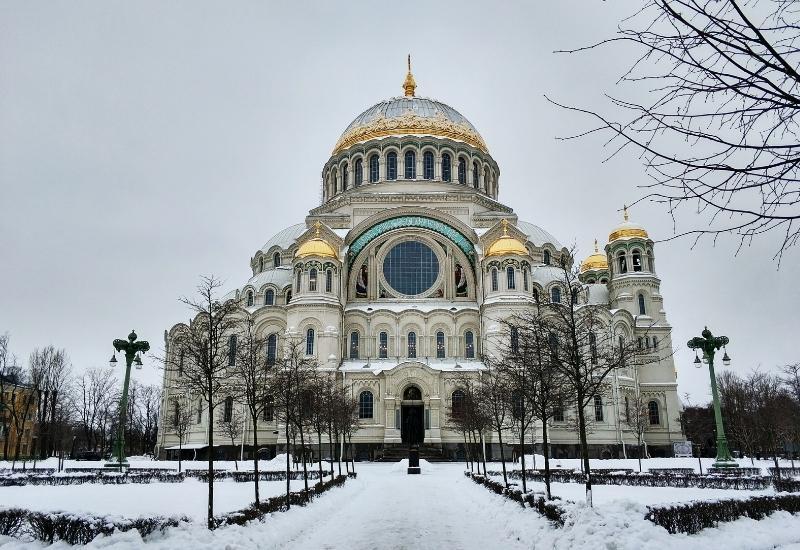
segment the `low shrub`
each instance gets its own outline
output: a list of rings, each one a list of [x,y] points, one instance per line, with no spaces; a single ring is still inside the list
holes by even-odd
[[[779,479],[775,478],[773,481],[773,485],[776,491],[779,492],[800,493],[800,480],[796,479],[791,479],[783,478]]]
[[[800,468],[796,467],[781,467],[777,469],[773,467],[768,467],[769,474],[775,477],[777,476],[779,470],[781,478],[787,477],[791,478],[796,477],[800,478]]]
[[[242,471],[214,470],[214,481],[232,480],[236,482],[253,482],[256,474],[252,471]],[[286,480],[287,476],[286,471],[259,471],[259,480],[264,481],[281,481]],[[203,482],[208,482],[208,474],[207,470],[187,470],[184,474],[188,477],[194,477]],[[303,471],[293,471],[288,475],[291,480],[303,479]],[[320,478],[320,474],[318,470],[308,470],[308,479],[314,480]],[[330,472],[325,471],[322,476],[330,476]]]
[[[712,475],[735,476],[761,476],[761,468],[755,467],[744,467],[722,468],[710,467],[707,472]]]
[[[556,496],[551,500],[547,500],[544,494],[532,492],[524,493],[519,489],[515,487],[510,487],[506,488],[503,483],[494,480],[485,476],[465,471],[465,476],[472,479],[475,482],[483,485],[495,493],[506,497],[519,503],[524,507],[526,503],[533,509],[549,520],[555,527],[563,527],[565,520],[565,511],[556,501],[561,500]],[[495,474],[490,472],[490,476]]]
[[[770,476],[747,477],[732,477],[716,475],[684,474],[667,475],[663,474],[641,473],[603,473],[592,470],[592,483],[598,485],[618,485],[660,487],[675,487],[682,488],[691,487],[721,489],[752,490],[759,490],[769,488],[773,480]],[[585,477],[582,472],[551,471],[550,476],[551,482],[566,483],[585,483]],[[538,482],[544,482],[544,474],[536,470],[526,470],[526,480]],[[520,470],[512,470],[507,473],[512,479],[520,479],[522,475]],[[487,472],[491,475],[501,475],[501,472]]]
[[[10,536],[14,536],[18,533],[24,522],[27,513],[25,510],[17,508],[12,508],[8,509],[0,510],[0,535]]]
[[[715,501],[700,501],[683,504],[653,507],[649,507],[644,518],[664,528],[672,534],[679,533],[695,534],[705,528],[714,527],[720,522],[733,521],[742,517],[746,517],[757,520],[761,519],[779,510],[795,513],[800,512],[800,495],[779,495],[775,496],[758,496],[743,500],[737,499],[730,499]]]
[[[117,472],[97,471],[92,473],[37,474],[19,473],[7,475],[0,475],[0,487],[9,486],[46,485],[55,486],[89,484],[123,484],[132,483],[147,484],[156,482],[165,483],[181,483],[184,479],[184,475],[179,473],[166,471],[141,473],[137,472],[129,472],[121,474]]]

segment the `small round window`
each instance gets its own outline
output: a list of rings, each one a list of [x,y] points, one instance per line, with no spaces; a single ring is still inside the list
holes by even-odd
[[[439,270],[439,263],[436,255],[430,247],[418,241],[405,241],[394,246],[385,257],[383,264],[383,273],[386,280],[393,290],[401,294],[411,296],[422,294],[430,289],[438,278]]]

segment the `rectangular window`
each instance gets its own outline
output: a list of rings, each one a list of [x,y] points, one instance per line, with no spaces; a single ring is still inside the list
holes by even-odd
[[[272,422],[274,418],[274,400],[272,396],[268,396],[265,401],[263,413],[263,420],[266,422]]]
[[[563,408],[558,407],[554,409],[553,414],[553,420],[557,422],[564,422],[565,418],[564,416],[564,412]]]
[[[380,358],[384,359],[388,357],[388,334],[385,332],[381,332],[379,336],[379,348],[378,353]]]

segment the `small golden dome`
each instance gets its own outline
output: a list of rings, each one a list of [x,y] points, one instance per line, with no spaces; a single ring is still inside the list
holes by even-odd
[[[487,257],[493,256],[512,255],[520,255],[524,256],[528,255],[528,251],[522,242],[508,234],[508,223],[506,219],[501,220],[503,228],[503,235],[490,246],[486,254]]]
[[[608,270],[607,256],[599,252],[598,242],[595,238],[595,252],[584,260],[580,267],[580,272],[583,273],[592,270]]]
[[[624,222],[612,231],[609,236],[609,242],[622,239],[633,238],[641,238],[648,239],[649,237],[647,231],[641,226],[629,221],[627,206],[624,206]]]
[[[316,229],[316,233],[315,237],[303,243],[298,249],[295,255],[295,258],[301,258],[313,256],[317,257],[338,259],[338,256],[334,248],[320,236],[320,221],[315,224]]]

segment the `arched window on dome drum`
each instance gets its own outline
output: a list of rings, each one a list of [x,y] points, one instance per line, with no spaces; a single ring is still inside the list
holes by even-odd
[[[440,359],[445,358],[445,337],[443,331],[438,331],[436,334],[436,357]]]
[[[259,272],[263,272],[264,266],[264,259],[265,258],[261,257],[259,259]]]
[[[455,418],[459,418],[464,415],[465,399],[465,394],[463,390],[457,389],[452,393],[451,400],[451,416]]]
[[[318,273],[316,268],[312,268],[309,272],[309,291],[317,291],[317,279]]]
[[[512,353],[519,353],[519,334],[517,326],[512,326],[510,330],[510,341],[511,349]]]
[[[488,171],[487,171],[484,176],[484,191],[487,193],[489,193],[489,175]]]
[[[551,255],[549,251],[545,250],[543,253],[543,261],[544,265],[550,265],[551,263]]]
[[[479,184],[479,170],[478,163],[474,161],[472,169],[473,170],[472,175],[472,183],[474,188],[478,190]]]
[[[470,359],[475,357],[474,336],[473,331],[465,331],[465,358],[470,358]]]
[[[491,273],[491,290],[493,291],[497,291],[498,289],[498,272],[496,268],[492,268]]]
[[[314,346],[315,332],[313,328],[308,328],[306,334],[306,355],[314,355]]]
[[[642,262],[641,253],[638,249],[633,251],[632,255],[632,259],[633,267],[634,272],[642,272]]]
[[[527,268],[523,268],[523,290],[526,292],[530,291],[529,290],[529,277],[528,270]]]
[[[364,390],[359,395],[359,419],[369,419],[373,418],[373,394],[369,391]]]
[[[347,189],[349,181],[348,182],[349,176],[349,168],[347,163],[346,163],[342,166],[341,187],[343,191]]]
[[[648,403],[648,416],[650,425],[660,425],[660,418],[658,402],[653,400]]]
[[[416,156],[414,152],[409,150],[405,153],[404,160],[404,175],[405,179],[410,180],[416,179]]]
[[[354,186],[356,187],[360,186],[363,180],[363,162],[361,158],[360,158],[355,161],[354,175],[355,179],[354,182]]]
[[[604,418],[603,411],[603,406],[602,397],[598,395],[594,395],[594,411],[595,421],[602,422]]]
[[[301,272],[299,269],[296,274],[296,291],[299,292],[301,288]]]
[[[639,314],[642,315],[646,315],[645,298],[643,294],[639,292],[638,297],[638,304]]]
[[[561,303],[561,289],[558,287],[553,287],[551,290],[551,302],[554,303]]]
[[[277,356],[277,334],[271,334],[267,337],[266,348],[266,366],[272,366],[275,364]]]
[[[509,266],[506,270],[507,276],[507,289],[511,290],[515,289],[515,271],[513,267]]]
[[[248,290],[247,295],[247,306],[250,307],[254,305],[254,295],[252,290]]]
[[[463,157],[459,157],[458,162],[458,183],[466,185],[466,162]]]
[[[373,154],[369,159],[369,179],[370,183],[374,183],[378,182],[379,178],[379,158],[377,154]]]
[[[388,357],[388,334],[385,332],[380,332],[379,337],[379,343],[378,354],[379,358],[384,359]]]
[[[627,273],[627,265],[626,256],[624,251],[620,251],[618,255],[618,260],[619,270],[621,274]]]
[[[648,249],[647,256],[647,261],[648,263],[647,268],[649,272],[654,273],[655,273],[654,256],[652,251]]]
[[[434,154],[430,151],[426,151],[423,156],[423,161],[424,179],[429,180],[434,179]]]
[[[386,180],[397,180],[397,154],[394,152],[389,152],[386,157],[386,169],[387,173]]]
[[[332,292],[332,272],[330,269],[326,271],[325,291],[328,292]]]
[[[407,336],[407,354],[408,358],[416,358],[416,332],[409,332]]]
[[[331,171],[332,190],[334,194],[338,193],[340,189],[339,188],[339,181],[337,171],[334,167]]]
[[[349,359],[359,359],[359,332],[353,331],[350,336],[350,344]]]
[[[273,266],[276,268],[280,266],[281,264],[281,255],[278,251],[273,254]]]
[[[442,181],[449,182],[451,181],[451,156],[447,153],[442,154]]]

